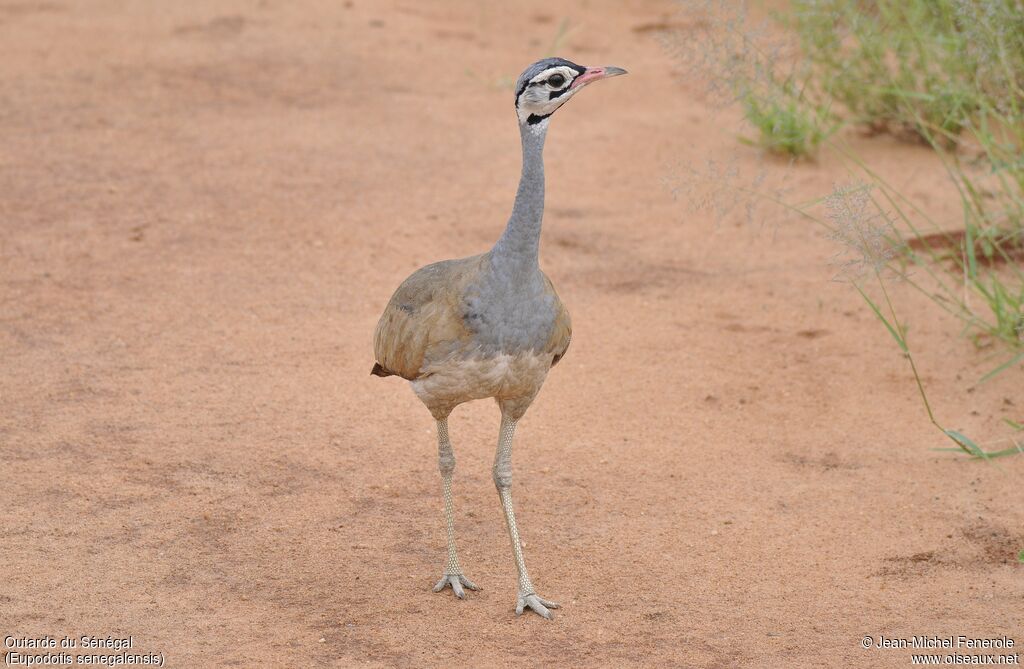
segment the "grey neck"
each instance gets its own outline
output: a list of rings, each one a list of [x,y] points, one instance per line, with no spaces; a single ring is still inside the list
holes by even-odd
[[[520,131],[523,157],[521,177],[511,216],[504,232],[491,251],[492,261],[497,265],[520,271],[539,268],[538,261],[539,245],[544,206],[544,187],[543,150],[549,119],[545,119],[539,123],[532,125],[524,122],[520,123]]]

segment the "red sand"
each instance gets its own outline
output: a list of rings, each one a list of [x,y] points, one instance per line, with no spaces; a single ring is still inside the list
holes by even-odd
[[[136,652],[164,652],[168,666],[702,666],[706,667],[909,666],[910,650],[862,650],[864,635],[1022,636],[1022,457],[986,465],[930,449],[947,445],[926,419],[905,360],[851,287],[831,281],[833,244],[807,222],[691,210],[667,192],[673,165],[732,159],[745,176],[763,169],[758,152],[738,143],[735,112],[717,113],[646,28],[674,11],[669,2],[478,3],[217,1],[174,3],[50,1],[0,4],[0,134],[0,352],[0,539],[0,635],[133,635]],[[549,194],[541,261],[573,315],[574,342],[517,433],[514,488],[528,563],[539,592],[564,604],[555,621],[513,616],[515,572],[490,471],[499,419],[492,402],[469,404],[452,414],[460,556],[467,574],[485,588],[462,601],[429,591],[443,569],[444,540],[433,422],[403,381],[371,377],[373,326],[394,287],[418,265],[482,251],[501,233],[518,179],[519,151],[511,92],[500,85],[547,49],[564,16],[576,26],[559,53],[585,64],[625,66],[632,74],[585,90],[554,118],[546,151]],[[972,435],[1004,435],[998,420],[1023,409],[1019,369],[973,388],[993,362],[957,334],[957,326],[907,287],[894,289],[939,417]],[[928,151],[879,138],[855,140],[861,154],[924,205],[955,212],[955,196]],[[792,202],[819,197],[847,175],[827,154],[818,164],[766,164],[773,180],[787,173]]]

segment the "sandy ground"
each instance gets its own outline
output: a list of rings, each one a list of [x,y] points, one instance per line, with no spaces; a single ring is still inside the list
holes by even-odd
[[[30,1],[0,3],[0,353],[0,635],[134,636],[135,652],[164,653],[168,666],[702,666],[707,667],[910,666],[910,650],[862,650],[864,635],[1009,636],[1024,644],[1024,588],[1015,555],[1024,545],[1020,457],[986,466],[931,449],[946,445],[927,422],[904,359],[850,286],[831,281],[833,244],[805,221],[692,208],[669,192],[680,168],[728,158],[742,174],[784,179],[794,202],[821,196],[846,175],[834,160],[788,167],[738,143],[735,111],[715,112],[700,83],[683,73],[648,24],[674,19],[670,2],[481,3],[216,1],[175,3]],[[442,508],[432,419],[402,380],[371,378],[373,327],[393,288],[418,265],[482,251],[501,233],[518,179],[519,147],[508,81],[544,52],[565,17],[575,26],[559,53],[582,63],[623,65],[632,74],[589,88],[555,116],[546,150],[549,194],[541,261],[573,314],[574,343],[519,428],[514,459],[517,510],[534,581],[542,595],[564,604],[555,622],[514,614],[515,573],[490,470],[499,418],[493,402],[466,404],[452,415],[458,540],[465,572],[485,589],[461,601],[429,590],[444,568]],[[895,289],[937,411],[949,425],[981,437],[1004,435],[998,420],[1024,410],[1019,368],[979,387],[974,382],[993,364],[919,296]],[[924,207],[956,207],[940,170],[925,150],[877,138],[854,140],[863,156],[902,184]]]

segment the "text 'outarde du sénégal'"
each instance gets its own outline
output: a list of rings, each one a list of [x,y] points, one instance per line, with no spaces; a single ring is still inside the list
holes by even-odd
[[[4,637],[4,648],[9,649],[71,649],[76,648],[122,650],[134,648],[134,637],[130,635],[126,637],[115,637],[111,636],[99,637],[89,635],[55,637],[49,635],[40,637],[18,637],[10,635]]]

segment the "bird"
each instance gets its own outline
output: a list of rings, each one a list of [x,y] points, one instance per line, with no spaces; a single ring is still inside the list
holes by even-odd
[[[500,409],[501,419],[492,475],[503,511],[518,574],[516,616],[528,609],[550,620],[559,604],[538,595],[527,571],[512,503],[512,444],[516,426],[534,400],[551,369],[564,357],[571,341],[571,318],[546,274],[538,267],[545,187],[543,149],[552,115],[585,87],[597,81],[625,74],[626,70],[613,66],[588,67],[554,56],[533,63],[519,76],[515,88],[515,106],[522,148],[522,171],[511,214],[501,236],[487,253],[434,263],[419,269],[402,282],[389,301],[374,331],[375,362],[370,374],[381,377],[397,376],[407,380],[436,422],[439,470],[441,474],[448,556],[443,574],[433,589],[437,593],[449,586],[459,599],[465,598],[465,589],[481,589],[464,575],[456,551],[452,483],[456,461],[448,430],[448,418],[455,407],[469,401],[493,397]]]

